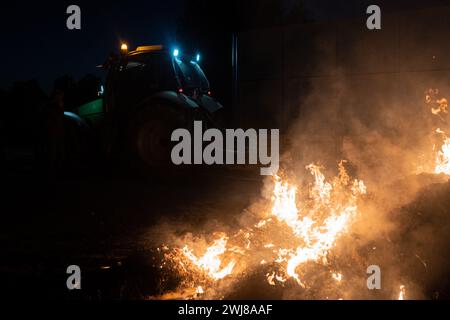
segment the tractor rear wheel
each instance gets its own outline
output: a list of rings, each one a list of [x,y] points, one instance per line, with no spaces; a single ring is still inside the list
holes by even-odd
[[[134,118],[130,125],[131,139],[130,144],[132,148],[132,166],[138,170],[140,174],[163,176],[171,176],[178,173],[181,168],[173,164],[171,160],[171,151],[175,143],[171,141],[172,132],[176,129],[181,128],[185,128],[187,123],[185,113],[181,110],[167,104],[159,104],[157,105],[141,109]]]

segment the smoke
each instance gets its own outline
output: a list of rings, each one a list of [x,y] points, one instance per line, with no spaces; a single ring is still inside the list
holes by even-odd
[[[330,180],[338,174],[338,162],[346,160],[345,167],[350,176],[364,181],[368,194],[357,201],[359,216],[348,232],[338,239],[328,258],[335,269],[342,273],[342,280],[337,284],[330,274],[330,269],[313,262],[302,265],[302,276],[309,280],[306,289],[292,281],[269,287],[266,277],[271,267],[258,264],[265,255],[254,251],[251,257],[242,258],[237,264],[242,275],[230,282],[223,282],[203,297],[311,299],[396,299],[401,285],[405,286],[407,299],[428,299],[444,296],[449,287],[449,260],[450,239],[448,235],[450,199],[450,189],[446,176],[433,174],[435,129],[448,124],[432,114],[425,98],[428,88],[439,88],[439,97],[450,96],[450,88],[445,79],[433,73],[397,73],[350,75],[338,69],[333,76],[309,78],[308,91],[303,93],[294,113],[298,115],[291,125],[287,135],[288,145],[281,157],[280,176],[298,186],[299,192],[305,194],[313,178],[305,167],[312,163],[321,166],[326,177]],[[202,214],[209,217],[200,223],[195,214],[178,221],[162,222],[151,232],[153,243],[182,248],[187,244],[194,249],[210,246],[218,230],[231,238],[242,230],[254,226],[269,210],[273,193],[273,182],[271,178],[265,178],[258,197],[250,197],[247,205],[236,206],[233,197],[243,189],[215,190],[227,204],[210,204],[208,208],[202,203]],[[366,283],[368,276],[366,270],[371,265],[378,265],[382,272],[382,290],[368,290]],[[259,236],[260,243],[268,243],[273,240],[282,241],[285,235],[274,232]],[[322,70],[331,63],[318,56],[315,68]],[[209,199],[206,194],[201,200]]]
[[[298,112],[299,116],[291,125],[289,133],[290,146],[282,156],[281,166],[286,175],[296,177],[301,186],[308,179],[304,169],[307,164],[313,162],[324,166],[329,176],[334,176],[337,162],[343,159],[347,160],[346,168],[353,177],[363,180],[368,190],[368,196],[358,204],[361,215],[353,226],[351,235],[345,237],[335,250],[337,255],[352,266],[348,272],[355,275],[341,287],[343,298],[395,298],[401,285],[406,285],[406,298],[427,299],[439,297],[439,290],[448,290],[449,275],[448,254],[443,258],[442,252],[448,253],[450,248],[450,237],[444,233],[450,224],[450,217],[442,213],[448,209],[449,188],[445,176],[432,174],[436,154],[433,147],[439,147],[433,132],[439,127],[448,127],[446,119],[438,118],[432,114],[425,98],[429,88],[439,88],[435,98],[447,97],[450,92],[447,82],[414,74],[409,76],[387,75],[340,76],[323,79],[312,79],[309,91],[302,99]],[[383,291],[370,293],[365,286],[366,269],[370,264],[380,265],[383,275]],[[423,198],[440,191],[432,200]],[[288,297],[295,299],[295,294]]]
[[[450,245],[446,232],[450,219],[444,212],[450,205],[445,199],[450,197],[450,187],[444,184],[445,176],[426,173],[427,165],[431,165],[434,157],[430,135],[433,129],[432,115],[424,101],[426,84],[418,85],[411,89],[418,101],[401,100],[398,92],[391,92],[390,97],[386,97],[385,80],[378,84],[372,81],[363,98],[356,93],[349,80],[334,78],[325,90],[320,82],[312,86],[299,107],[298,117],[289,129],[289,147],[282,156],[280,176],[299,187],[299,193],[305,194],[313,178],[305,166],[314,163],[323,167],[325,176],[330,180],[338,174],[338,163],[344,158],[346,170],[353,179],[362,179],[367,186],[368,194],[357,202],[359,215],[348,232],[338,239],[328,257],[332,266],[343,275],[338,285],[331,275],[331,269],[310,261],[302,266],[302,277],[307,278],[308,287],[304,288],[293,281],[271,287],[267,282],[267,275],[272,272],[272,266],[260,264],[268,252],[253,251],[251,255],[237,261],[235,272],[240,275],[231,280],[211,283],[195,274],[180,270],[185,276],[184,285],[157,298],[234,298],[319,299],[396,299],[403,284],[408,299],[424,299],[437,298],[437,293],[448,288],[448,256],[441,254],[449,251]],[[270,208],[273,191],[273,179],[266,178],[257,196],[248,197],[248,204],[235,205],[237,189],[220,190],[224,203],[208,203],[208,194],[201,197],[201,212],[190,212],[178,220],[164,219],[150,232],[152,245],[164,244],[172,248],[183,248],[187,243],[194,252],[200,252],[212,244],[218,232],[228,235],[230,247],[245,238],[246,228],[252,227],[265,216]],[[379,265],[382,271],[382,290],[368,290],[366,283],[368,276],[366,270],[371,265]],[[285,234],[274,232],[256,234],[259,244],[251,243],[257,247],[264,243],[290,241]],[[205,294],[196,296],[195,288],[200,284],[208,289]],[[246,246],[245,241],[237,244],[240,249]],[[170,256],[170,261],[176,261],[180,256]],[[429,193],[436,195],[427,199]],[[213,201],[217,201],[217,196],[212,196]]]

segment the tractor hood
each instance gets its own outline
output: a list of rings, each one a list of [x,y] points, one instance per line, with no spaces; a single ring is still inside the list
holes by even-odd
[[[213,98],[207,95],[201,95],[196,101],[200,106],[206,110],[211,113],[214,113],[223,108],[223,106],[217,101]]]
[[[196,98],[191,97],[182,93],[178,93],[171,91],[165,91],[156,95],[157,98],[162,98],[173,102],[177,104],[180,104],[188,108],[202,108],[206,110],[211,113],[214,113],[223,108],[223,106],[213,98],[207,95],[202,95]]]

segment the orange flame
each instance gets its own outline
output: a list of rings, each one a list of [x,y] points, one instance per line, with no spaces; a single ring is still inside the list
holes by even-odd
[[[367,191],[363,182],[359,180],[351,180],[346,172],[343,160],[339,165],[339,174],[331,182],[327,181],[320,167],[312,164],[306,167],[313,177],[313,182],[310,186],[309,191],[302,194],[301,207],[298,202],[298,187],[294,184],[284,181],[278,176],[273,177],[273,193],[271,199],[271,208],[262,220],[230,237],[223,233],[211,245],[206,247],[202,256],[196,256],[190,246],[186,245],[168,257],[174,261],[178,261],[184,275],[194,279],[188,284],[199,293],[199,284],[203,285],[201,292],[207,293],[208,289],[204,286],[226,278],[239,276],[245,269],[251,267],[266,266],[277,270],[270,270],[266,275],[267,282],[271,285],[283,284],[291,278],[302,287],[306,287],[306,282],[299,273],[299,269],[305,262],[312,262],[324,265],[328,265],[327,257],[341,235],[347,231],[358,214],[357,199]],[[333,271],[330,276],[339,283],[342,279],[342,273]],[[275,229],[278,235],[271,234]],[[291,240],[283,242],[287,237]],[[256,260],[251,260],[254,255]]]
[[[207,273],[210,277],[216,280],[221,279],[232,273],[232,271],[235,265],[235,261],[231,261],[226,266],[221,269],[222,262],[219,256],[225,253],[228,238],[226,236],[222,236],[222,237],[214,241],[214,244],[207,248],[206,252],[203,256],[199,258],[194,255],[191,249],[185,246],[182,251],[185,256],[196,266]]]
[[[406,289],[404,285],[401,285],[400,288],[399,297],[398,295],[398,300],[405,300],[406,296]]]
[[[442,145],[440,149],[436,151],[434,170],[434,174],[443,174],[450,175],[450,138],[447,136],[445,131],[438,127],[435,131],[436,133],[441,135],[443,139]],[[446,98],[439,98],[435,97],[440,93],[437,89],[429,89],[426,93],[425,100],[426,104],[431,105],[431,113],[436,116],[444,123],[446,123],[444,116],[448,115],[448,102]],[[432,147],[435,149],[435,146]]]
[[[435,169],[435,173],[438,174],[444,173],[442,174],[450,175],[450,138],[446,136],[444,132],[442,130],[438,129],[439,131],[436,132],[443,134],[444,138],[444,140],[443,145],[442,145],[440,150],[437,150],[435,164],[436,162]]]
[[[327,263],[327,253],[334,245],[339,235],[346,231],[350,223],[357,213],[356,199],[358,195],[367,193],[363,181],[354,180],[350,187],[351,193],[340,201],[335,196],[334,191],[335,187],[340,193],[342,188],[349,184],[349,178],[341,162],[339,166],[340,174],[333,184],[327,182],[319,167],[314,165],[307,166],[316,181],[310,191],[310,195],[312,199],[312,208],[304,212],[299,212],[296,205],[296,192],[297,188],[286,183],[282,183],[279,178],[275,177],[274,197],[272,213],[280,221],[285,222],[296,236],[302,240],[303,245],[298,247],[293,251],[281,251],[281,256],[288,254],[286,271],[288,276],[294,278],[300,285],[304,285],[295,270],[302,264],[309,261]]]

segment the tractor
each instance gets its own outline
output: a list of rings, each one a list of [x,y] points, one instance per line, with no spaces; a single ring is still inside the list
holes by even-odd
[[[119,55],[111,55],[101,67],[107,70],[105,85],[99,91],[99,98],[76,108],[70,112],[65,112],[67,157],[72,158],[72,162],[82,162],[82,156],[89,156],[90,151],[85,146],[95,141],[102,154],[109,158],[122,160],[141,171],[159,171],[167,167],[174,167],[170,160],[172,130],[179,128],[192,129],[194,121],[199,120],[207,127],[220,127],[220,114],[223,106],[212,97],[209,83],[199,64],[200,55],[182,54],[179,49],[169,50],[162,45],[140,46],[129,52],[127,45],[122,44]]]

